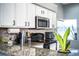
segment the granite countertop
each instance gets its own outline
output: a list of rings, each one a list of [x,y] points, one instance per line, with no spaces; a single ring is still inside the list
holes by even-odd
[[[30,47],[24,46],[23,49],[23,51],[20,46],[16,46],[16,45],[12,47],[7,49],[8,50],[3,50],[5,49],[1,50],[0,48],[0,52],[3,53],[4,53],[10,56],[52,56],[56,55],[56,51],[54,50],[46,49],[40,48]]]
[[[78,56],[79,54],[79,50],[72,50],[70,54],[65,54],[59,53],[55,50],[47,49],[41,48],[37,48],[24,46],[23,49],[23,51],[20,46],[15,45],[15,46],[8,48],[6,52],[6,50],[1,50],[0,48],[0,52],[3,53],[4,53],[10,56],[76,56],[74,55]]]

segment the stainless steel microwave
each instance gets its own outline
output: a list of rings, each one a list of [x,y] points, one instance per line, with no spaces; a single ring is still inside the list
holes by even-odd
[[[38,29],[48,29],[50,24],[48,23],[50,23],[48,18],[37,16],[35,16],[35,27]]]

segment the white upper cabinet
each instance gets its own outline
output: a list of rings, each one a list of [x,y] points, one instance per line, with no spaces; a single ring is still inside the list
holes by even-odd
[[[48,17],[47,16],[47,9],[43,8],[39,6],[36,6],[36,16]]]
[[[16,3],[16,13],[15,11],[16,15],[15,13],[16,18],[15,22],[16,24],[15,25],[19,27],[25,27],[26,26],[27,27],[25,23],[26,23],[27,17],[27,4],[23,3]]]
[[[53,28],[53,18],[52,11],[49,11],[48,9],[48,17],[50,21],[50,28]]]
[[[50,21],[50,28],[55,28],[56,26],[56,13],[48,10],[48,17]]]
[[[20,28],[35,28],[35,5],[31,4],[21,3],[12,4],[14,3],[9,4],[11,3],[5,3],[7,4],[4,3],[2,4],[0,4],[0,27],[4,27],[2,26],[7,27],[12,27],[12,26]]]
[[[3,27],[9,26],[13,26],[14,25],[15,15],[15,4],[11,3],[1,3],[0,6],[0,26],[5,26]]]
[[[28,4],[28,28],[35,28],[35,5],[33,4]]]
[[[35,28],[35,16],[39,16],[49,18],[50,20],[50,28],[51,28],[55,27],[56,29],[56,13],[48,10],[48,9],[43,8],[39,6],[29,3],[1,3],[0,6],[0,27],[4,27],[2,26],[9,28],[7,27],[11,27],[14,26],[12,27],[25,28]]]

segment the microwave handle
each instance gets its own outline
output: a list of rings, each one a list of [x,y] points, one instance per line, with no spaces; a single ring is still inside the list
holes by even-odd
[[[41,10],[41,14],[44,14],[45,13],[44,10]]]
[[[13,26],[15,26],[15,20],[13,20]]]
[[[25,26],[27,26],[27,22],[25,20]]]
[[[30,22],[28,22],[28,26],[30,26]]]
[[[46,27],[50,27],[50,21],[48,19],[47,23],[48,21],[48,26]]]

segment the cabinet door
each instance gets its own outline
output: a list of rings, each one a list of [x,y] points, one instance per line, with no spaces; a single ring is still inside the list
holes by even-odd
[[[16,26],[21,27],[25,27],[25,20],[27,20],[27,4],[23,3],[17,3],[16,6]]]
[[[37,6],[36,7],[36,16],[48,17],[47,16],[47,9]]]
[[[48,9],[48,17],[50,21],[50,28],[53,28],[53,18],[52,11],[49,11]]]
[[[55,28],[56,26],[56,13],[48,10],[48,17],[50,21],[50,28]]]
[[[53,16],[53,27],[56,28],[57,26],[56,14],[55,12],[52,12]]]
[[[28,4],[28,26],[29,24],[28,28],[35,28],[35,5],[31,4]]]
[[[11,3],[1,3],[0,6],[0,25],[7,26],[13,26],[13,20],[15,20],[15,4]]]

